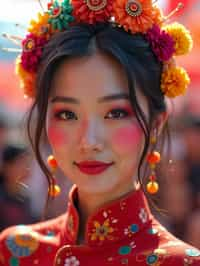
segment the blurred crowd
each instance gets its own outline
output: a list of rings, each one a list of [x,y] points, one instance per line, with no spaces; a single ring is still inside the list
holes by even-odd
[[[170,121],[171,135],[171,151],[169,159],[163,152],[159,172],[159,177],[160,189],[157,198],[156,204],[161,210],[160,212],[154,209],[153,212],[157,219],[173,233],[179,238],[199,248],[200,248],[200,116],[190,114],[184,112]],[[25,130],[25,124],[15,123],[11,123],[6,115],[0,112],[0,231],[11,225],[18,224],[28,224],[40,221],[44,211],[47,192],[47,183],[46,179],[35,160],[27,141],[26,134],[22,134]],[[67,201],[67,195],[71,185],[67,178],[59,172],[55,174],[62,189],[61,195],[51,202],[46,214],[45,219],[52,218],[66,211]],[[50,152],[48,145],[44,146],[44,156],[48,156]]]

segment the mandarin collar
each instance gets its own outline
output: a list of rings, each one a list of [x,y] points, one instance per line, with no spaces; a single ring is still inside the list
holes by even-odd
[[[150,228],[152,217],[146,198],[142,190],[140,188],[139,190],[133,191],[124,196],[119,199],[113,201],[104,205],[100,208],[96,210],[93,214],[89,216],[86,225],[85,239],[84,240],[85,245],[93,246],[97,246],[106,245],[123,239],[130,238],[135,234],[142,232],[146,227],[146,229]],[[79,225],[79,214],[75,205],[75,202],[78,196],[78,189],[76,185],[74,185],[69,192],[69,196],[65,228],[68,241],[72,244],[76,244],[78,235]]]

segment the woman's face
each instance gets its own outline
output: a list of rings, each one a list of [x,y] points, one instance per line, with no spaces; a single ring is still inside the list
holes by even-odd
[[[120,64],[110,56],[96,52],[94,56],[67,60],[60,66],[55,74],[52,82],[51,95],[49,99],[46,126],[48,139],[55,157],[59,166],[66,176],[82,190],[88,193],[112,193],[118,191],[124,191],[133,188],[133,182],[137,173],[137,169],[139,160],[144,143],[144,136],[142,131],[132,110],[128,95],[128,87],[126,77]],[[99,173],[88,174],[79,168],[76,164],[85,161],[99,161],[103,163],[113,163],[103,171]],[[138,95],[143,110],[147,115],[147,103],[142,95]]]

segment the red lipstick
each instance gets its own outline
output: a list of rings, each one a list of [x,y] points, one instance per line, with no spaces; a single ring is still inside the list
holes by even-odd
[[[110,166],[114,163],[113,162],[111,163],[106,163],[98,161],[82,161],[84,162],[76,163],[76,164],[80,171],[86,174],[92,175],[97,174],[99,174],[104,171]]]

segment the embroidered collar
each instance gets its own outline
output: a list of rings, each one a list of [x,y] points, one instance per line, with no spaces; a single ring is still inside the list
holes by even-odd
[[[99,209],[93,214],[89,217],[86,225],[85,242],[86,245],[95,246],[105,245],[115,241],[133,237],[131,236],[144,230],[150,228],[151,221],[152,217],[147,201],[142,190],[141,190],[134,191],[119,199],[107,204],[103,206]],[[67,212],[66,223],[66,233],[68,238],[71,242],[71,244],[76,244],[77,240],[79,225],[79,215],[77,210],[75,206],[75,201],[77,197],[78,189],[76,186],[73,186],[69,194],[68,208]]]

